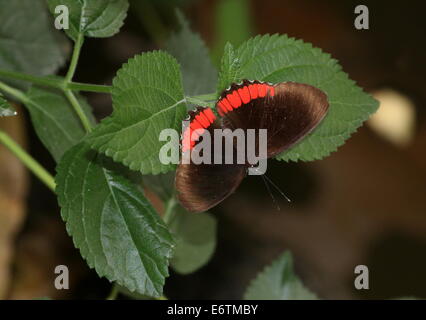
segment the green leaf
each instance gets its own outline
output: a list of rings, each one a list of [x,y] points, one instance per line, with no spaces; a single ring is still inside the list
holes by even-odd
[[[35,75],[47,75],[53,73],[64,64],[66,57],[63,40],[60,33],[54,28],[44,0],[22,0],[16,1],[4,0],[0,0],[0,69],[23,72]],[[25,86],[19,81],[20,88]],[[18,83],[14,81],[14,86]]]
[[[32,86],[26,95],[31,101],[25,105],[29,111],[32,123],[38,136],[44,145],[49,151],[57,163],[67,150],[79,142],[85,136],[85,131],[78,117],[66,98],[60,91],[47,89]],[[83,97],[77,95],[78,100],[82,106],[84,111],[94,125],[95,122],[94,118],[91,112],[91,108]]]
[[[17,113],[13,107],[11,106],[9,102],[4,99],[0,92],[0,117],[2,117],[15,116]]]
[[[264,269],[252,282],[247,289],[243,299],[248,300],[315,300],[319,298],[304,286],[298,277],[294,274],[293,267],[293,261],[291,253],[287,251],[283,254],[269,266]]]
[[[318,48],[313,48],[310,44],[282,35],[265,35],[252,38],[237,48],[236,55],[241,62],[240,73],[241,78],[262,80],[274,83],[286,81],[291,81],[310,84],[323,90],[328,96],[330,107],[328,114],[318,127],[308,136],[290,149],[275,157],[280,160],[305,161],[320,159],[328,155],[342,145],[347,138],[378,108],[378,102],[356,85],[341,69],[337,62]],[[219,81],[227,82],[222,74],[225,74],[222,65],[221,77]]]
[[[198,95],[210,92],[214,89],[217,79],[217,71],[211,61],[208,50],[199,34],[194,32],[190,29],[187,21],[180,11],[177,11],[177,15],[181,28],[179,32],[172,35],[166,43],[165,49],[175,57],[181,66],[185,94],[189,96]]]
[[[124,168],[113,163],[107,158],[93,151],[85,142],[81,142],[65,153],[57,168],[57,191],[62,217],[66,223],[68,233],[72,236],[75,246],[80,249],[81,255],[86,259],[89,266],[97,271],[98,275],[138,293],[156,297],[161,296],[165,279],[168,275],[168,261],[172,254],[174,241],[162,220],[145,197],[130,180],[126,179]]]
[[[232,83],[241,81],[240,68],[241,66],[239,58],[237,57],[232,44],[228,42],[225,46],[224,51],[221,62],[221,69],[217,89],[217,95],[219,96],[222,92],[224,90]]]
[[[49,7],[52,14],[56,16],[55,9],[58,5],[64,5],[68,7],[69,13],[69,29],[65,30],[68,36],[75,41],[78,37],[79,33],[85,35],[83,36],[100,38],[105,37],[110,37],[119,32],[119,30],[123,24],[129,5],[127,0],[48,0]]]
[[[216,219],[210,214],[206,212],[202,213],[190,213],[180,207],[177,207],[174,217],[169,223],[170,229],[175,236],[176,240],[176,247],[171,264],[174,270],[181,274],[188,274],[197,270],[203,266],[209,261],[215,250],[216,244]]]
[[[181,128],[181,122],[186,113],[186,105],[183,93],[181,77],[179,65],[174,58],[165,52],[157,51],[136,56],[128,61],[118,72],[113,82],[112,96],[114,109],[113,114],[96,127],[88,137],[88,141],[93,147],[134,170],[138,170],[145,174],[152,174],[165,173],[174,169],[174,164],[162,164],[159,159],[159,152],[164,142],[159,142],[159,134],[164,129],[174,129],[180,132]]]

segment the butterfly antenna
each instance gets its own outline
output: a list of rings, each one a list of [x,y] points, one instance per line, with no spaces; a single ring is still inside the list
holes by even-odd
[[[272,193],[270,188],[268,184],[268,181],[266,180],[264,175],[261,175],[263,181],[272,199],[278,210],[279,212],[280,210],[280,208],[275,198]]]
[[[288,202],[292,202],[291,201],[284,193],[270,178],[265,175],[267,174],[263,174],[264,179],[268,181]]]

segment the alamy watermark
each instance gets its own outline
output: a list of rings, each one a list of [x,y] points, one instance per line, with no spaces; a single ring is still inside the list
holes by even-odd
[[[54,22],[55,28],[59,30],[63,29],[68,30],[69,28],[69,10],[67,6],[65,5],[59,5],[55,7],[55,11],[54,11],[57,15]]]
[[[354,25],[357,30],[368,30],[369,28],[369,10],[367,6],[365,5],[359,5],[355,7],[354,13],[357,14],[357,15],[354,21]]]
[[[57,290],[68,290],[69,288],[69,270],[67,266],[65,265],[59,265],[55,267],[54,273],[57,274],[54,281],[54,285]]]
[[[365,265],[357,265],[354,270],[354,274],[358,274],[359,275],[355,277],[354,283],[354,287],[358,290],[367,290],[370,288],[369,285],[369,270],[367,266]]]
[[[180,136],[178,131],[174,129],[163,129],[159,135],[159,140],[166,143],[160,148],[159,157],[161,163],[166,165],[171,164],[180,164],[180,155],[183,164],[245,164],[249,166],[248,171],[248,175],[261,175],[265,173],[267,168],[267,129],[237,129],[233,130],[227,129],[214,129],[212,135],[209,130],[201,129],[191,130],[191,135],[184,135],[182,142],[182,151],[179,146]],[[183,121],[182,133],[189,127],[189,121]],[[191,138],[194,142],[199,139],[199,142],[193,147],[184,148],[191,145]]]

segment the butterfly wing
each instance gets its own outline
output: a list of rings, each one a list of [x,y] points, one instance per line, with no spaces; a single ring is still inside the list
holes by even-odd
[[[202,212],[207,210],[216,205],[234,192],[246,175],[247,166],[238,164],[213,164],[214,156],[212,151],[210,164],[205,163],[195,164],[192,160],[188,163],[181,162],[178,166],[175,177],[175,185],[179,202],[189,211],[194,212]],[[214,129],[221,129],[221,124],[213,115],[210,108],[206,108],[198,107],[196,111],[190,112],[190,126],[183,133],[182,149],[187,152],[196,153],[200,142],[207,134],[211,134],[211,150],[214,151],[213,144],[213,137]],[[190,142],[192,133],[190,129],[201,128],[205,130],[200,136],[199,141]],[[209,115],[211,121],[208,123],[204,120],[209,117],[199,118],[203,115]]]
[[[329,106],[326,94],[319,89],[306,84],[290,82],[284,82],[274,85],[253,81],[244,80],[242,84],[238,85],[234,84],[229,89],[224,91],[217,103],[217,109],[223,117],[223,127],[233,129],[242,128],[243,130],[252,129],[267,129],[267,158],[272,157],[288,149],[307,135],[319,124],[326,114]]]
[[[246,175],[246,167],[241,165],[226,165],[202,164],[196,165],[192,164],[180,164],[177,169],[176,173],[175,184],[177,192],[177,197],[179,201],[188,211],[195,212],[203,212],[213,207],[222,201],[234,192]]]

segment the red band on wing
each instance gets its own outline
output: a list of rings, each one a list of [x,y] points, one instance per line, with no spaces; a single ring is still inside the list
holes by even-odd
[[[205,108],[207,109],[203,110],[203,114],[207,117],[210,123],[213,123],[215,121],[216,117],[213,112],[210,108]]]
[[[249,86],[245,86],[239,89],[238,88],[238,93],[241,99],[243,104],[246,104],[251,101],[250,94],[248,87]]]
[[[190,128],[193,130],[201,129],[204,127],[195,119],[193,120],[192,120],[190,124]]]
[[[241,106],[241,100],[239,96],[237,91],[234,91],[234,92],[227,95],[226,98],[229,102],[233,108],[239,108],[237,107]]]
[[[237,88],[230,92],[224,97],[218,101],[217,105],[217,109],[220,116],[224,116],[228,112],[250,102],[255,99],[260,98],[266,97],[268,95],[272,97],[275,95],[275,90],[274,86],[263,83],[255,83],[251,84],[248,84],[240,88]]]
[[[233,108],[228,100],[225,98],[224,100],[223,98],[223,103],[226,109],[226,112],[225,113],[229,111],[232,111]]]
[[[224,103],[224,99],[218,102],[218,108],[217,108],[220,115],[222,116],[226,113],[228,112],[227,108],[226,108]]]
[[[200,114],[195,117],[195,118],[203,127],[204,128],[208,127],[210,124],[209,120],[204,116],[202,112]]]
[[[206,108],[197,114],[191,121],[189,127],[186,128],[183,134],[182,145],[182,149],[184,152],[193,148],[196,142],[203,133],[205,129],[206,129],[215,121],[216,117],[213,112],[210,108]]]
[[[266,92],[267,86],[266,84],[260,84],[259,86],[258,84],[259,97],[264,97],[266,96]]]
[[[251,84],[253,85],[249,85],[248,89],[249,89],[251,99],[257,99],[258,97],[257,85],[255,84]]]

